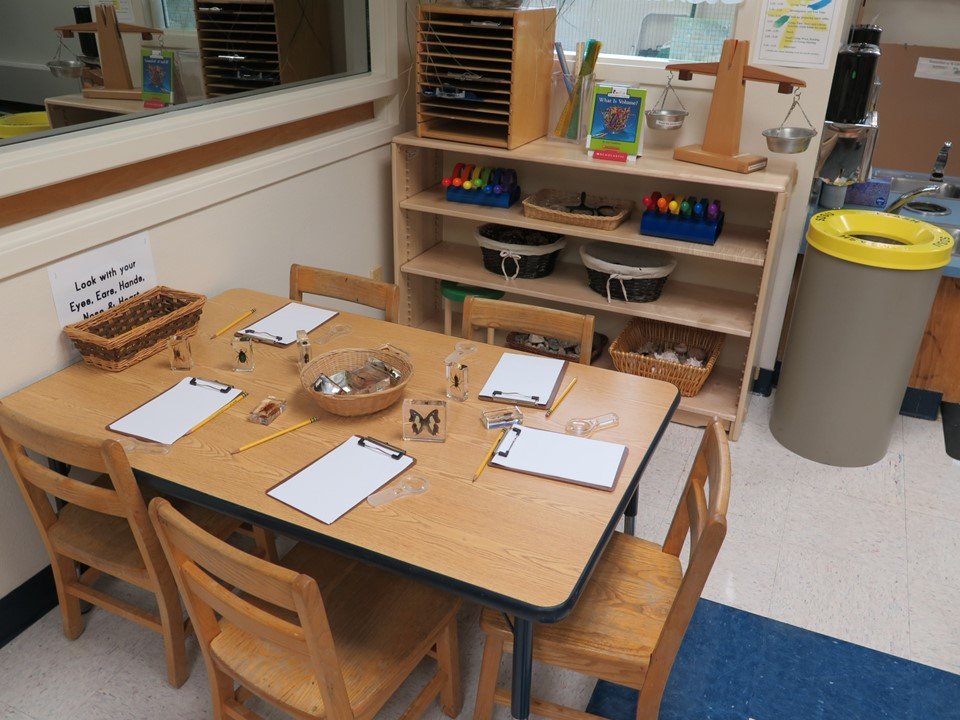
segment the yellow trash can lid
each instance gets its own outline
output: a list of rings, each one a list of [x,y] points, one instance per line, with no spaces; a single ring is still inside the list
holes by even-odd
[[[955,240],[944,230],[929,223],[888,213],[854,210],[832,210],[818,213],[811,218],[806,238],[810,245],[827,254],[853,263],[889,269],[908,270],[926,270],[939,268],[949,264]]]

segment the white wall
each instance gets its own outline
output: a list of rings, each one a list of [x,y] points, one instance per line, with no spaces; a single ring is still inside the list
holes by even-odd
[[[884,43],[900,43],[949,48],[960,48],[960,3],[955,0],[867,0],[861,16],[864,23],[876,23],[884,29],[881,40]]]

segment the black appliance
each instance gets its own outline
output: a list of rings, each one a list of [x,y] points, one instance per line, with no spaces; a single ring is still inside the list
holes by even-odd
[[[863,121],[869,109],[869,102],[873,93],[874,80],[881,52],[877,45],[869,43],[849,43],[839,51],[826,112],[826,120],[838,123],[857,124]]]
[[[90,58],[98,58],[99,54],[95,33],[78,33],[77,35],[80,43],[81,55]],[[90,5],[76,5],[73,9],[74,18],[77,23],[88,23],[93,21]]]

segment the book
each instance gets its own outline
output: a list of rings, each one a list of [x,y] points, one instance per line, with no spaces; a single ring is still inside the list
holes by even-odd
[[[642,152],[643,117],[646,101],[646,90],[639,88],[622,85],[597,83],[594,87],[594,95],[586,144],[590,158],[628,162],[634,161]]]
[[[165,105],[173,104],[174,68],[174,54],[172,50],[142,48],[141,52],[142,60],[142,97],[145,102],[161,103]]]

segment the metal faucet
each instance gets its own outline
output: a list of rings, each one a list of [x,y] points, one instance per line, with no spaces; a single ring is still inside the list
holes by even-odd
[[[945,141],[937,155],[933,170],[930,177],[930,180],[937,182],[943,181],[945,167],[948,161],[949,152],[952,147],[952,141]]]
[[[930,185],[919,189],[904,193],[891,203],[885,210],[885,212],[898,215],[903,207],[915,199],[920,196],[938,193],[941,189],[941,185]]]

